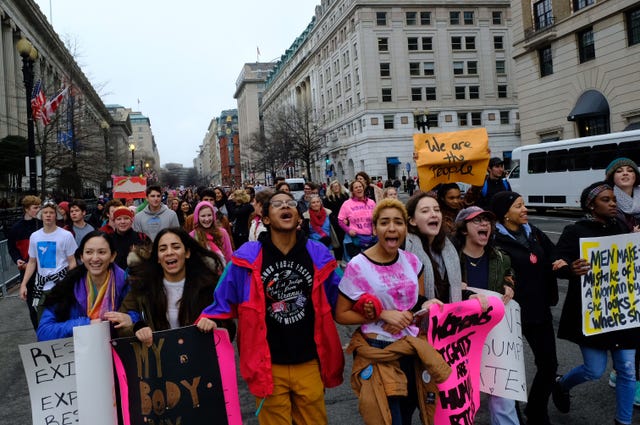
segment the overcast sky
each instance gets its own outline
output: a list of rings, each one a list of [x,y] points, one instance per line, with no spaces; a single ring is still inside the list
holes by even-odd
[[[79,56],[77,61],[106,104],[118,104],[140,111],[149,118],[159,151],[161,163],[176,162],[191,167],[211,119],[218,116],[222,110],[236,108],[235,83],[244,63],[256,61],[257,46],[260,51],[260,62],[268,62],[280,57],[308,25],[320,0],[237,0],[229,2],[210,0],[112,0],[99,2],[94,0],[35,0],[63,41],[72,40],[78,46]]]

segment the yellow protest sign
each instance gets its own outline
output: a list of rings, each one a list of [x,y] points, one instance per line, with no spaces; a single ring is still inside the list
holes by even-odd
[[[464,182],[478,186],[483,184],[488,164],[490,153],[488,146],[488,135],[485,128],[446,133],[428,134],[414,134],[414,157],[417,167],[421,190],[430,190],[439,183]]]

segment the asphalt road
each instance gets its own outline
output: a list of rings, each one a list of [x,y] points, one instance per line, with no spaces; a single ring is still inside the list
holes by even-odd
[[[0,400],[1,406],[0,425],[31,424],[30,405],[27,387],[18,350],[18,345],[35,341],[35,334],[31,328],[24,303],[16,297],[16,291],[14,287],[8,297],[0,299]],[[607,379],[605,375],[598,381],[583,384],[572,391],[572,411],[568,414],[560,414],[550,401],[549,410],[553,423],[559,425],[596,425],[613,423],[615,407],[615,393],[607,384]],[[362,424],[357,408],[357,401],[349,386],[350,356],[346,356],[345,383],[338,388],[327,390],[326,399],[330,424],[342,424],[358,425]],[[563,227],[574,220],[576,216],[547,214],[543,216],[531,215],[531,221],[547,233],[554,242],[558,239]],[[558,339],[557,347],[560,374],[583,362],[578,348],[573,344]],[[257,424],[253,399],[240,378],[239,384],[242,413],[245,424]],[[555,328],[566,292],[566,281],[560,281],[560,304],[553,309]],[[526,345],[527,380],[531,382],[535,368],[530,351]],[[477,425],[490,425],[486,409],[482,407],[476,419]],[[341,336],[344,343],[348,342],[351,329],[344,327],[340,327]],[[640,424],[640,412],[636,410],[633,424]],[[420,424],[416,414],[413,424]]]

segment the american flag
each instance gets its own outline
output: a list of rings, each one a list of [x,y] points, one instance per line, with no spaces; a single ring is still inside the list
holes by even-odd
[[[46,103],[46,98],[43,91],[42,87],[41,80],[38,80],[34,86],[33,89],[31,100],[32,116],[34,120],[40,120],[41,118],[43,105]]]
[[[46,103],[42,109],[42,115],[41,119],[43,124],[48,125],[51,121],[52,117],[54,116],[55,112],[64,99],[68,92],[68,85],[57,95]]]

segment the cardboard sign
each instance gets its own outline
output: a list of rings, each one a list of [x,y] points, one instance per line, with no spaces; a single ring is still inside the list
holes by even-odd
[[[580,245],[581,258],[587,259],[591,266],[590,271],[581,278],[583,332],[585,336],[593,335],[640,326],[640,262],[638,258],[640,254],[640,233],[630,233],[620,235],[596,238],[580,238]]]
[[[527,401],[527,390],[524,351],[520,318],[521,312],[519,304],[513,298],[505,306],[505,313],[503,318],[489,333],[484,343],[481,366],[480,379],[480,390],[488,394],[521,401]],[[489,296],[501,297],[502,295],[492,291],[470,287],[469,290]]]
[[[486,312],[482,312],[480,303],[476,299],[448,304],[441,307],[437,305],[432,305],[429,314],[429,328],[427,334],[428,341],[442,356],[451,367],[453,372],[445,382],[438,384],[439,396],[434,419],[434,424],[473,424],[476,413],[480,405],[480,375],[481,361],[484,343],[488,333],[502,318],[504,314],[504,306],[501,299],[494,297],[488,297],[489,306]]]
[[[113,340],[112,345],[121,394],[121,402],[125,425],[182,424],[196,425],[215,424],[242,425],[241,421],[233,349],[226,331],[217,330],[212,333],[202,333],[194,326],[155,332],[152,347],[146,347],[135,338],[124,338]]]
[[[60,339],[23,345],[19,346],[20,353],[27,380],[30,395],[32,412],[32,420],[34,425],[43,425],[57,423],[78,423],[78,413],[73,338]]]
[[[488,145],[488,135],[485,128],[467,130],[447,133],[429,134],[414,134],[414,158],[416,162],[420,184],[420,189],[426,191],[430,190],[439,183],[464,182],[478,186],[483,184],[487,169],[490,153]]]
[[[113,176],[113,198],[136,199],[145,198],[146,196],[147,179],[145,177],[133,176]]]
[[[88,326],[79,326],[74,328],[74,337],[41,342],[19,346],[21,356],[28,384],[31,401],[33,425],[53,425],[88,423],[95,425],[113,425],[117,419],[115,404],[113,373],[109,344],[109,324],[104,322]]]

